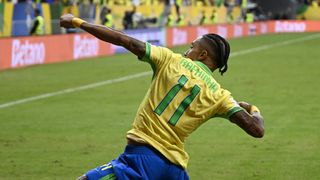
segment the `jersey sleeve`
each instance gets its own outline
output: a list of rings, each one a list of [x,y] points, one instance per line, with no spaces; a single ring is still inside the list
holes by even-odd
[[[222,117],[228,119],[234,114],[237,112],[241,111],[244,109],[237,103],[239,102],[235,101],[231,95],[227,95],[223,100],[220,107],[219,108],[217,114],[214,116],[218,117]]]
[[[146,43],[146,53],[142,59],[140,60],[147,62],[151,65],[154,72],[155,72],[160,69],[167,63],[169,63],[174,55],[174,54],[170,49],[163,47],[151,45],[150,43]]]

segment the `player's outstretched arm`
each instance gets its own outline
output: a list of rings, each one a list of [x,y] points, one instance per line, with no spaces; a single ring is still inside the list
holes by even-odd
[[[239,105],[247,111],[240,111],[234,114],[230,117],[230,121],[236,124],[240,127],[250,135],[254,137],[260,138],[264,136],[264,122],[263,118],[260,113],[259,109],[255,106],[249,104],[245,102],[240,102]]]
[[[145,43],[141,41],[131,37],[121,32],[112,29],[105,26],[93,24],[87,22],[81,19],[75,17],[71,14],[66,14],[60,17],[60,26],[66,28],[76,28],[74,27],[80,28],[84,30],[93,35],[99,39],[103,41],[111,43],[115,45],[121,46],[125,48],[133,53],[139,57],[137,58],[141,58],[145,55],[146,49]]]

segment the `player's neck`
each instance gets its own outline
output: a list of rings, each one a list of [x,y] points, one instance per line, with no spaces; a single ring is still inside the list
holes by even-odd
[[[217,66],[213,63],[211,59],[204,59],[206,60],[198,61],[202,63],[209,68],[212,73],[216,68],[217,70]]]

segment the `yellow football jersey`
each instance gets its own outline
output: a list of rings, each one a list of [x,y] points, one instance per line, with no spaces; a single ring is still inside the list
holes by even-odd
[[[146,142],[155,148],[173,163],[186,168],[189,158],[184,149],[184,143],[186,138],[204,122],[213,117],[223,117],[228,118],[234,113],[243,109],[234,101],[229,91],[222,89],[212,76],[212,73],[208,67],[199,61],[193,61],[173,52],[167,48],[154,46],[146,42],[146,54],[142,60],[150,63],[154,72],[153,80],[147,93],[137,112],[132,129],[127,132],[127,137],[135,140],[139,142]]]

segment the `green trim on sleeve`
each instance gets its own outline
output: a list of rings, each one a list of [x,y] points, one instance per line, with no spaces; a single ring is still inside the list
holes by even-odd
[[[142,59],[140,60],[151,63],[150,55],[151,51],[151,44],[147,42],[145,43],[146,45],[146,52]]]
[[[222,114],[216,114],[212,117],[210,118],[216,118],[216,117],[228,119],[228,121],[230,117],[237,112],[244,110],[242,107],[237,106],[235,107],[234,107],[227,112],[228,113]]]
[[[141,60],[141,61],[148,62],[150,64],[153,71],[153,75],[152,79],[154,79],[156,72],[156,67],[155,63],[151,60],[151,44],[147,42],[145,44],[146,46],[146,50],[145,54]]]
[[[227,112],[226,117],[228,119],[234,114],[237,112],[244,110],[243,108],[236,106],[238,107],[233,107],[232,109]]]

